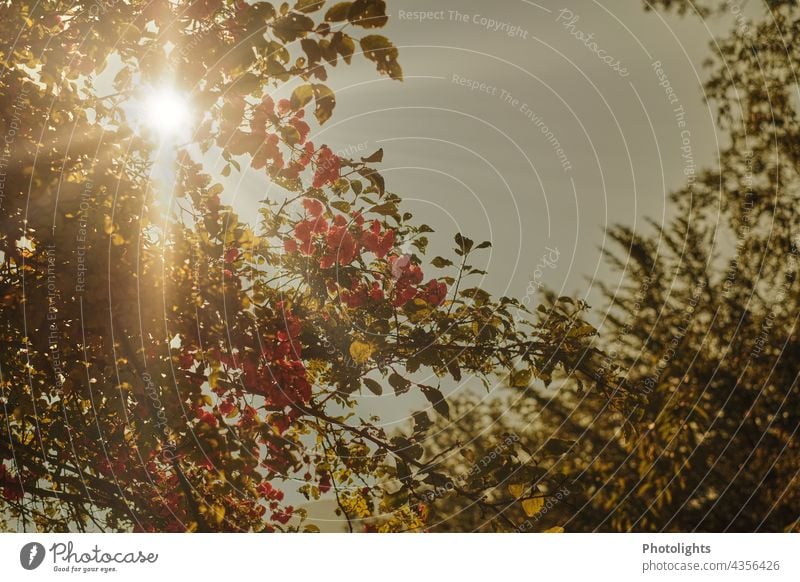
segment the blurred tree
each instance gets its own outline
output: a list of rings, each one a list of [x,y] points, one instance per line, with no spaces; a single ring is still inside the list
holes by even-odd
[[[674,218],[664,225],[652,222],[653,234],[640,234],[620,225],[610,231],[620,250],[609,259],[625,276],[621,288],[604,287],[612,310],[595,344],[602,349],[600,374],[624,377],[640,401],[629,418],[607,413],[605,403],[564,386],[552,399],[533,391],[527,403],[483,404],[464,418],[484,417],[479,426],[490,427],[494,439],[513,431],[533,456],[550,435],[571,443],[569,453],[555,463],[538,460],[547,470],[526,484],[551,496],[563,482],[576,493],[556,506],[557,524],[576,531],[800,531],[800,472],[797,356],[800,352],[798,274],[800,242],[796,209],[800,200],[797,47],[790,41],[800,28],[800,16],[794,2],[773,2],[762,20],[743,26],[737,22],[729,38],[720,40],[718,58],[712,63],[705,89],[717,109],[719,125],[729,133],[730,145],[722,152],[720,170],[689,176],[688,185],[670,196]],[[462,500],[446,497],[431,505],[431,522],[448,529],[474,529],[484,523],[478,507],[462,512]],[[450,442],[467,442],[474,431],[458,422]],[[515,418],[522,409],[532,421],[527,433]],[[626,439],[618,428],[632,421],[638,430]],[[469,403],[456,403],[457,409],[469,409]]]
[[[771,2],[762,19],[747,23],[735,22],[730,37],[721,41],[705,90],[718,112],[718,125],[729,134],[731,143],[722,153],[719,170],[704,172],[670,197],[677,217],[648,237],[619,226],[611,234],[625,251],[613,263],[627,272],[629,283],[621,290],[605,290],[617,311],[607,330],[611,340],[601,344],[610,354],[622,357],[629,382],[642,386],[648,401],[639,420],[641,431],[619,473],[598,491],[598,497],[615,498],[602,522],[587,524],[599,528],[692,531],[797,531],[800,504],[798,439],[798,308],[798,188],[797,157],[799,138],[795,47],[785,43],[800,26],[800,15],[794,2]]]

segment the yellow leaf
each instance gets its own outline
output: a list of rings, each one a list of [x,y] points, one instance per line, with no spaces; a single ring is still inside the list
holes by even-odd
[[[538,513],[542,508],[544,504],[544,499],[541,497],[534,498],[528,499],[522,501],[522,506],[525,513],[527,517],[532,517]]]
[[[525,370],[516,371],[512,372],[509,376],[509,382],[512,387],[520,388],[524,388],[528,387],[531,381],[532,377],[532,373],[530,369],[523,369]]]
[[[545,532],[542,533],[564,533],[564,528],[560,526],[555,526],[543,531]]]
[[[217,525],[221,524],[224,518],[225,514],[225,508],[221,505],[216,504],[211,507],[211,514],[212,518],[216,523]]]
[[[585,323],[584,325],[572,329],[568,332],[567,337],[572,338],[580,338],[592,335],[595,335],[596,331],[594,327]]]
[[[518,498],[522,497],[526,489],[525,485],[521,484],[511,484],[507,487],[509,491],[513,497]]]
[[[369,360],[373,352],[373,346],[368,343],[355,340],[350,346],[349,351],[351,356],[356,364],[363,364]]]

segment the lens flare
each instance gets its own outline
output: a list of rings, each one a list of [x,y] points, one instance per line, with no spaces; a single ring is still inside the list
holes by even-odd
[[[154,133],[162,138],[174,137],[187,131],[190,119],[190,109],[189,102],[186,96],[170,87],[163,87],[146,90],[136,113],[140,123]]]

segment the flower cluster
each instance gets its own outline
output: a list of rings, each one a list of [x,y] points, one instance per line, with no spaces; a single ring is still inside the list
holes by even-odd
[[[370,286],[357,280],[354,280],[350,289],[345,289],[341,290],[340,295],[343,302],[350,308],[357,308],[363,306],[369,301],[381,302],[384,298],[384,293],[379,282],[375,281]]]
[[[306,377],[306,370],[301,358],[301,346],[298,338],[301,331],[301,322],[289,309],[282,305],[278,305],[278,315],[270,325],[270,329],[277,329],[272,338],[268,337],[262,338],[259,358],[251,356],[246,359],[243,366],[244,384],[252,393],[264,396],[268,407],[279,411],[297,402],[307,403],[311,397],[311,387]]]
[[[342,288],[332,281],[328,283],[332,292],[338,291],[342,301],[348,308],[359,308],[371,302],[381,302],[388,296],[395,307],[402,307],[411,300],[420,299],[432,306],[438,306],[445,300],[448,285],[433,278],[423,286],[424,275],[419,265],[408,255],[391,254],[396,242],[395,230],[382,226],[380,221],[374,220],[367,226],[361,212],[355,211],[348,215],[336,213],[331,220],[326,215],[324,206],[320,200],[306,197],[302,202],[306,215],[295,224],[290,237],[284,238],[283,245],[287,255],[298,254],[315,259],[320,268],[345,267],[351,264],[364,253],[371,253],[376,259],[387,260],[389,273],[379,280],[368,281],[353,278],[349,287]]]
[[[238,370],[241,382],[247,392],[264,397],[264,408],[280,411],[296,403],[307,403],[311,397],[311,387],[307,379],[305,366],[302,360],[299,337],[302,327],[300,320],[280,301],[276,306],[276,315],[269,321],[263,323],[265,331],[259,341],[259,351],[249,350],[223,354],[214,349],[209,355],[228,371]],[[236,409],[234,396],[228,383],[218,383],[212,389],[221,400],[216,408],[224,416],[233,415]],[[198,406],[194,413],[198,420],[216,428],[218,422],[214,413]],[[239,426],[247,426],[257,421],[255,410],[248,406],[240,411]],[[193,367],[194,355],[186,355],[181,361],[182,367],[186,369]]]
[[[324,208],[320,200],[305,198],[302,203],[306,211],[306,217],[295,225],[293,232],[294,237],[285,239],[284,244],[285,251],[290,254],[298,252],[305,256],[318,256],[320,269],[328,269],[334,266],[346,266],[353,262],[364,245],[361,237],[364,221],[362,216],[358,212],[350,220],[341,214],[337,214],[331,223],[323,216]]]
[[[291,102],[286,99],[280,100],[276,106],[272,98],[266,95],[255,109],[250,123],[251,135],[257,138],[257,147],[251,162],[252,168],[259,169],[266,167],[271,176],[294,180],[301,174],[315,158],[317,167],[314,182],[323,185],[339,178],[340,160],[325,145],[317,150],[312,141],[307,141],[311,127],[304,121],[305,109],[293,110]],[[287,162],[280,147],[281,142],[289,146],[291,159]]]
[[[333,184],[340,176],[341,159],[334,154],[327,146],[322,146],[317,155],[317,167],[312,184],[314,188],[321,188],[327,184]]]
[[[379,221],[373,221],[368,229],[364,228],[365,221],[360,212],[355,212],[349,218],[342,214],[337,214],[330,223],[324,216],[324,208],[320,200],[305,198],[302,202],[306,212],[306,217],[295,225],[292,238],[284,239],[284,249],[291,254],[299,251],[304,256],[318,255],[320,268],[326,269],[336,266],[345,266],[351,264],[362,251],[372,252],[377,258],[385,258],[394,244],[394,232],[391,228],[384,230]]]
[[[432,278],[425,286],[420,287],[424,277],[421,268],[413,262],[411,257],[406,254],[399,256],[390,256],[389,261],[392,276],[395,281],[395,290],[393,304],[398,307],[402,306],[410,300],[418,298],[433,306],[439,306],[444,300],[447,293],[447,284]]]
[[[269,481],[263,481],[257,486],[256,490],[266,503],[272,513],[271,517],[273,521],[285,524],[290,520],[294,513],[294,506],[288,506],[284,508],[279,508],[279,502],[283,500],[284,496],[283,492],[274,488]]]

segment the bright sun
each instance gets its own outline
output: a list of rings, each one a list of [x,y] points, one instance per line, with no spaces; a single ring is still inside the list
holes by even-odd
[[[141,109],[139,116],[144,125],[162,138],[174,137],[188,129],[188,124],[190,116],[190,110],[188,100],[185,96],[171,88],[158,88],[147,90],[141,104]]]

